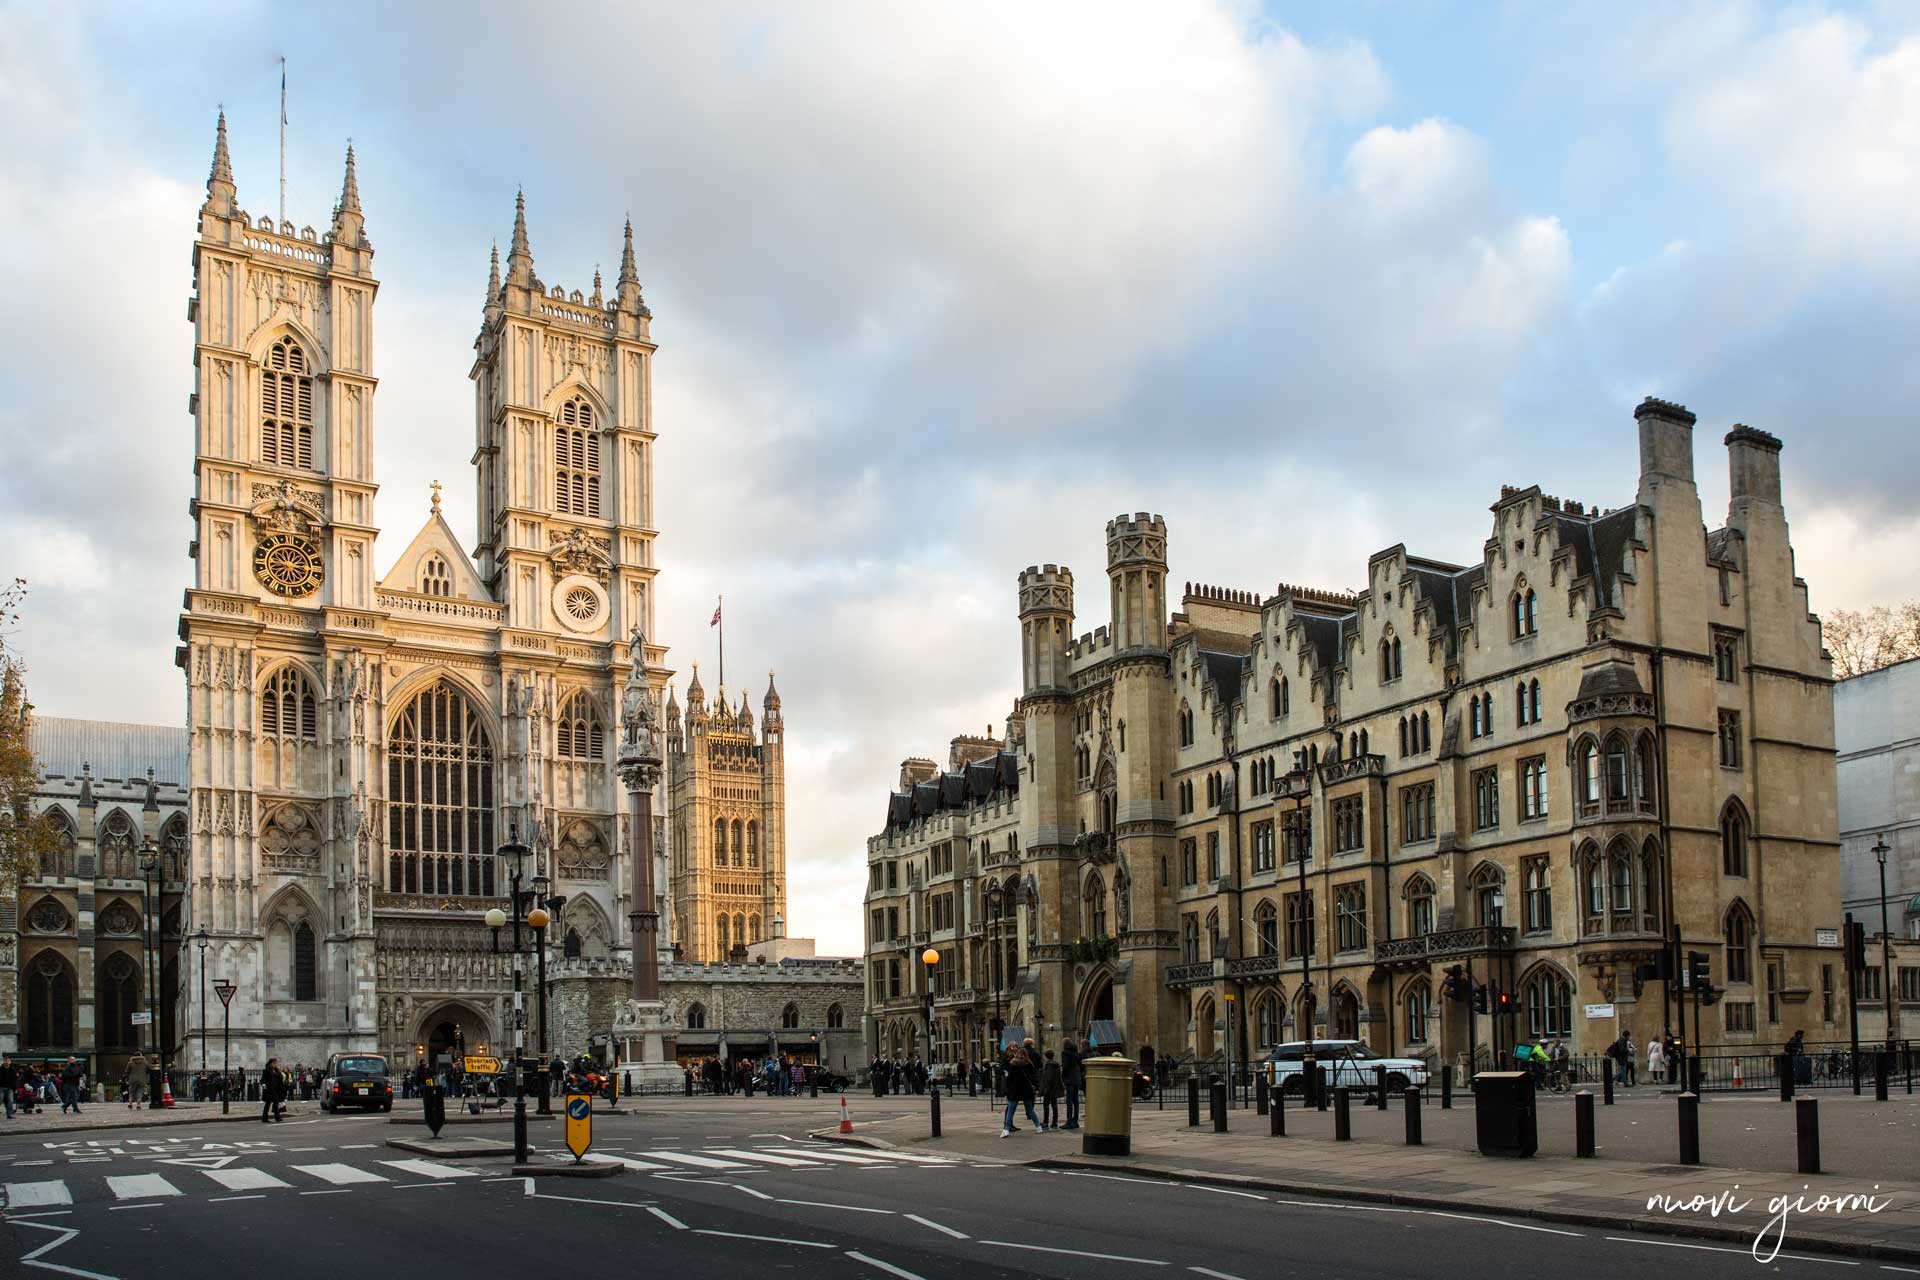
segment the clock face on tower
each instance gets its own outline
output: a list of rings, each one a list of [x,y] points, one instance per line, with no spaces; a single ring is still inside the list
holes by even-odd
[[[318,547],[311,539],[293,534],[274,534],[263,539],[256,548],[253,559],[254,572],[261,584],[277,595],[292,598],[306,597],[318,590],[324,579],[324,566]]]

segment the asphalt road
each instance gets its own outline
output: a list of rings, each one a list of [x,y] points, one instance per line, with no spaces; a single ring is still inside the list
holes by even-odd
[[[167,1129],[0,1139],[0,1176],[8,1201],[0,1234],[0,1274],[59,1274],[104,1280],[263,1274],[293,1280],[435,1271],[606,1274],[643,1265],[694,1275],[896,1276],[896,1280],[1177,1275],[1253,1280],[1296,1274],[1356,1277],[1468,1274],[1526,1279],[1616,1275],[1626,1269],[1686,1267],[1691,1277],[1754,1275],[1756,1262],[1736,1247],[1508,1220],[1284,1197],[975,1160],[872,1152],[808,1142],[820,1104],[725,1099],[597,1120],[594,1154],[634,1162],[628,1172],[608,1179],[514,1178],[503,1161],[437,1162],[385,1147],[388,1138],[423,1133],[376,1117],[306,1117],[277,1126],[208,1123]],[[1809,1275],[1832,1270],[1835,1260],[1780,1257],[1769,1271]],[[558,1151],[558,1125],[534,1125],[535,1145]],[[490,1124],[457,1131],[505,1140],[511,1130]],[[1868,1261],[1855,1269],[1876,1274],[1897,1270]],[[891,1109],[867,1100],[866,1116]]]

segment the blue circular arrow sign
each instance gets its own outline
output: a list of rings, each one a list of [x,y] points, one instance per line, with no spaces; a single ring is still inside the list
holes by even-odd
[[[574,1120],[586,1120],[591,1112],[591,1101],[584,1097],[576,1097],[569,1100],[567,1104],[567,1111],[570,1118]]]

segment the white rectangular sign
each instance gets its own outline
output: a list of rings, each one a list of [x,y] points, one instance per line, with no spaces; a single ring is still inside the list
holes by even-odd
[[[1838,929],[1830,928],[1816,928],[1816,946],[1823,947],[1836,947],[1840,945]]]
[[[130,1014],[130,1021],[131,1025],[151,1025],[153,1017],[151,1012],[141,1011]]]
[[[1588,1004],[1584,1006],[1586,1019],[1598,1019],[1611,1018],[1615,1016],[1615,1007],[1611,1002],[1601,1004]]]

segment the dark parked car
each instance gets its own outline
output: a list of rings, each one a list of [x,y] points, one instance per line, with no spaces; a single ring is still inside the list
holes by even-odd
[[[320,1105],[323,1110],[338,1112],[343,1107],[354,1107],[392,1111],[394,1093],[386,1059],[381,1055],[362,1053],[336,1053],[330,1057],[321,1082]]]

